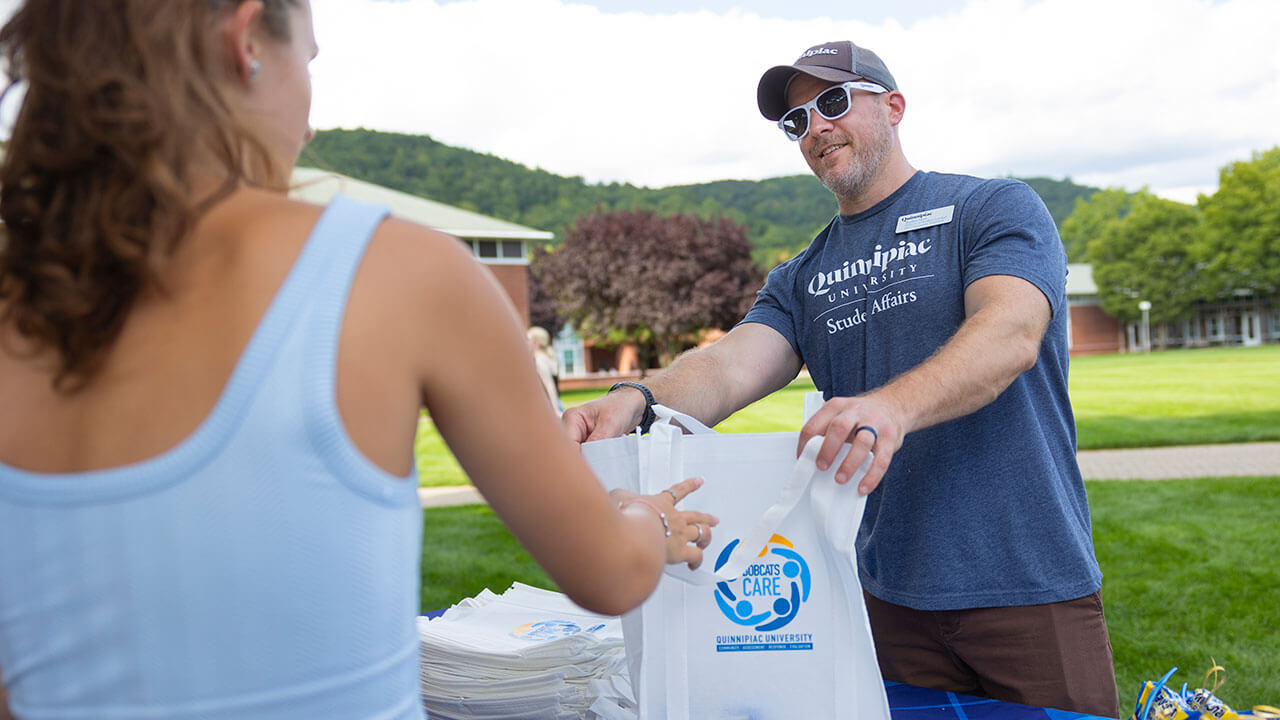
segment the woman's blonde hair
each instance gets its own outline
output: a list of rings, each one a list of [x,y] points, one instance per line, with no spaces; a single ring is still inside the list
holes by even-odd
[[[289,8],[301,0],[27,0],[0,32],[0,51],[7,61],[8,83],[4,96],[25,82],[25,94],[0,167],[0,218],[5,223],[0,243],[0,325],[11,326],[38,350],[54,349],[59,360],[54,387],[68,392],[83,386],[99,368],[142,290],[160,287],[159,270],[205,210],[240,184],[283,187],[288,169],[274,168],[264,145],[234,115],[220,88],[235,68],[215,44],[215,23],[243,1],[263,2],[262,25],[271,36],[289,40]],[[193,197],[196,163],[212,160],[224,173],[219,191],[206,198]]]
[[[550,334],[545,328],[538,326],[532,326],[527,331],[527,337],[538,349],[545,349],[549,347],[551,343]]]

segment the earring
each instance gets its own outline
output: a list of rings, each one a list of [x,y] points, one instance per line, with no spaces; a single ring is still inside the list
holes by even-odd
[[[259,78],[261,70],[261,63],[256,59],[250,59],[248,67],[250,82],[256,82]]]

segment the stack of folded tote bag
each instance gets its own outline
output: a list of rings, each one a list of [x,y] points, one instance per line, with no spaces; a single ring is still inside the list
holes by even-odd
[[[616,720],[636,716],[626,670],[620,618],[595,614],[576,606],[565,595],[516,583],[500,596],[487,590],[452,607],[438,618],[418,620],[422,654],[421,695],[429,716],[434,719],[553,720]]]

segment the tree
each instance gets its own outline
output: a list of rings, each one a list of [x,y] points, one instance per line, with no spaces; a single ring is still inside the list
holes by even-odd
[[[1037,193],[1045,204],[1059,229],[1073,211],[1079,199],[1086,199],[1100,190],[1098,188],[1076,184],[1069,177],[1059,180],[1042,177],[1021,178],[1027,184]]]
[[[1214,299],[1233,299],[1242,296],[1258,299],[1280,297],[1280,145],[1267,151],[1254,154],[1251,160],[1232,163],[1221,170],[1219,188],[1211,197],[1201,196],[1199,204],[1204,217],[1206,241],[1212,258],[1206,271]]]
[[[1151,302],[1150,321],[1159,324],[1181,319],[1204,295],[1201,273],[1204,263],[1203,225],[1197,207],[1160,198],[1144,189],[1129,198],[1129,210],[1125,217],[1108,220],[1087,247],[1103,310],[1123,321],[1134,321],[1141,315],[1137,304],[1143,300]]]
[[[1087,254],[1087,247],[1089,242],[1100,235],[1102,230],[1106,225],[1127,215],[1129,211],[1131,194],[1121,188],[1109,188],[1085,197],[1076,198],[1073,212],[1062,222],[1060,234],[1069,262],[1084,262],[1092,260]]]
[[[558,237],[578,217],[600,207],[607,210],[651,209],[667,215],[677,212],[697,214],[702,217],[728,217],[746,226],[755,251],[756,262],[766,269],[804,249],[813,238],[813,224],[826,222],[838,209],[834,196],[810,173],[754,181],[732,180],[659,188],[638,187],[627,183],[586,183],[581,176],[565,177],[493,156],[446,145],[429,137],[364,130],[321,130],[304,151],[300,164],[329,169],[391,188],[555,233]],[[1092,194],[1097,188],[1077,185],[1068,179],[1029,178],[1025,180],[1041,196],[1059,226],[1077,196]]]
[[[557,312],[551,289],[546,282],[546,275],[542,268],[551,254],[545,246],[537,246],[532,249],[529,267],[529,306],[530,322],[532,326],[540,326],[548,330],[554,338],[565,321]]]
[[[745,228],[729,219],[708,220],[681,213],[665,218],[650,210],[606,211],[599,209],[581,217],[566,231],[563,244],[539,263],[539,282],[554,298],[559,314],[573,323],[580,336],[604,343],[631,342],[638,347],[642,368],[647,368],[655,356],[667,363],[679,350],[696,342],[702,329],[730,327],[742,317],[762,282],[761,272],[753,265]]]

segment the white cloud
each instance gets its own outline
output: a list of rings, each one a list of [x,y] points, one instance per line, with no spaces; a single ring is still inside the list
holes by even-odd
[[[906,71],[920,76],[924,99],[915,106],[920,132],[911,134],[915,153],[956,163],[957,169],[982,173],[1071,175],[1078,180],[1156,189],[1216,185],[1217,167],[1278,143],[1275,119],[1280,117],[1280,59],[1269,37],[1280,24],[1280,5],[1241,1],[1213,5],[1192,0],[1156,0],[1112,2],[1101,0],[1051,0],[1033,5],[997,0],[971,4],[956,22],[966,41],[951,43],[950,58],[960,71],[947,78],[931,72],[939,58],[925,56]],[[962,97],[967,78],[983,77],[972,96]],[[968,150],[952,147],[955,142],[974,143]],[[958,92],[946,86],[959,80]]]
[[[592,181],[628,181],[652,186],[808,172],[797,152],[755,109],[755,82],[766,67],[791,61],[805,47],[828,39],[850,38],[875,50],[889,63],[909,101],[902,136],[909,158],[917,167],[980,174],[1070,176],[1078,181],[1187,195],[1189,187],[1212,191],[1219,166],[1280,142],[1280,57],[1271,43],[1280,22],[1280,5],[1270,0],[971,0],[962,11],[912,23],[766,19],[753,12],[609,13],[559,0],[469,0],[442,5],[426,0],[390,3],[367,0],[313,0],[322,53],[313,66],[317,97],[313,118],[317,127],[360,126],[415,133]]]

